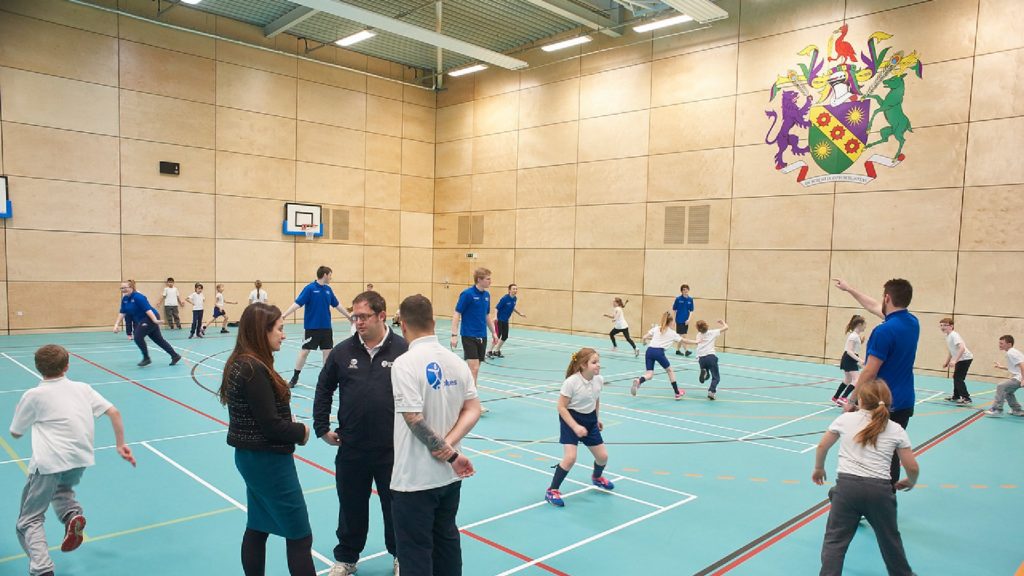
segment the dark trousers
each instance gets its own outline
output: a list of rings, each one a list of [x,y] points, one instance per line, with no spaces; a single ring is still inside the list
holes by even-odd
[[[911,576],[912,572],[907,560],[897,522],[897,507],[896,496],[887,480],[863,477],[842,473],[838,477],[835,486],[829,490],[831,505],[821,553],[822,565],[819,576],[841,576],[846,553],[862,516],[867,519],[875,534],[889,576]]]
[[[965,381],[967,374],[972,363],[972,359],[958,361],[955,365],[953,376],[953,399],[961,398],[970,399],[970,395],[967,389]]]
[[[462,576],[461,544],[456,519],[460,499],[461,481],[441,487],[417,492],[393,492],[393,511],[395,518],[395,534],[402,576]]]
[[[698,358],[699,367],[703,370],[707,370],[711,378],[709,389],[710,392],[716,392],[720,379],[718,359],[716,355],[712,354]]]
[[[910,418],[914,415],[914,407],[893,411],[888,415],[890,420],[900,425],[906,430],[908,427]],[[891,482],[894,484],[899,480],[900,474],[900,465],[898,457],[894,451],[890,469]]]
[[[334,557],[338,562],[356,563],[365,545],[369,527],[369,502],[371,494],[371,483],[375,483],[382,508],[384,525],[384,537],[386,548],[392,555],[397,556],[392,515],[392,494],[390,486],[394,458],[393,450],[363,451],[348,447],[343,444],[339,449],[336,458],[336,485],[340,506],[337,532],[338,544],[334,549]]]
[[[179,356],[172,347],[162,336],[159,325],[158,325],[147,319],[147,320],[136,325],[133,337],[135,343],[143,354],[143,358],[149,358],[149,353],[145,338],[148,337],[158,346],[166,352],[173,358]]]
[[[164,308],[166,321],[168,329],[181,328],[181,325],[178,306],[169,306],[165,305]]]
[[[615,338],[615,334],[622,333],[625,339],[635,351],[636,346],[630,336],[628,327],[624,329],[614,329],[610,331],[609,335],[613,345],[613,347],[617,347],[617,343]]]
[[[200,332],[202,327],[202,322],[204,310],[193,310],[192,323],[190,329],[190,337],[201,333]]]

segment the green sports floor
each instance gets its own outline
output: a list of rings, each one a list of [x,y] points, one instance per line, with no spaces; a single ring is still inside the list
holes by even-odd
[[[533,331],[514,326],[503,358],[487,362],[481,369],[480,396],[490,410],[463,444],[478,472],[463,484],[460,518],[465,575],[665,574],[816,575],[827,510],[827,489],[810,482],[815,444],[839,410],[828,402],[842,373],[834,366],[721,353],[722,380],[717,401],[707,401],[693,359],[670,356],[688,395],[675,402],[663,371],[631,398],[628,384],[644,367],[632,354],[610,352],[608,339]],[[5,430],[21,393],[37,383],[31,355],[40,344],[60,343],[73,353],[69,378],[90,383],[121,410],[138,466],[134,470],[116,456],[109,421],[97,421],[97,461],[77,491],[88,517],[87,542],[72,554],[53,553],[59,575],[240,575],[239,546],[245,522],[245,489],[225,440],[227,412],[213,395],[235,335],[213,334],[203,340],[186,340],[187,331],[163,331],[187,361],[167,367],[167,355],[151,346],[154,365],[138,369],[139,352],[122,334],[88,333],[7,336],[0,338],[0,413],[5,421],[0,449],[0,570],[0,576],[27,574],[27,561],[15,538],[14,526],[30,448],[28,437],[14,442]],[[922,469],[919,487],[898,496],[901,529],[911,564],[919,575],[1014,575],[1024,568],[1021,513],[1024,508],[1024,417],[983,418],[980,413],[992,396],[992,384],[969,382],[976,409],[952,406],[942,401],[952,387],[947,379],[917,376],[917,411],[908,428]],[[609,384],[602,394],[602,416],[610,457],[606,476],[616,482],[609,494],[588,485],[591,456],[584,450],[563,488],[567,506],[558,510],[542,500],[554,465],[561,458],[555,403],[569,355],[583,345],[602,352],[602,372]],[[326,574],[334,544],[338,505],[333,478],[334,449],[316,439],[296,452],[296,460],[313,527],[316,569]],[[845,575],[865,576],[885,573],[870,527],[861,526],[847,555]],[[370,535],[358,572],[362,576],[390,574],[391,560],[384,550],[379,510],[372,509]],[[294,413],[309,419],[320,356],[312,354],[293,398]],[[277,357],[277,370],[290,375],[302,327],[289,324],[287,342]],[[267,574],[286,574],[283,540],[270,540]],[[63,527],[50,514],[46,522],[51,545],[59,545]],[[335,324],[336,335],[348,334],[347,321]],[[836,447],[825,468],[834,476]]]

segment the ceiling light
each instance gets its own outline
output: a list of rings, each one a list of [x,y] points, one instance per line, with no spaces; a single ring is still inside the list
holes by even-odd
[[[376,36],[376,32],[367,29],[358,32],[336,41],[335,43],[341,46],[346,47]]]
[[[687,15],[679,15],[674,17],[647,23],[642,25],[633,27],[633,31],[640,33],[658,29],[683,23],[692,21],[694,19]]]
[[[191,5],[195,5],[201,2],[201,0],[179,0],[183,3]]]
[[[562,49],[569,47],[591,42],[593,40],[588,36],[581,36],[573,38],[541,47],[543,51],[550,52]]]
[[[448,72],[449,76],[456,77],[477,72],[484,70],[488,67],[480,63],[469,67],[468,67]]]

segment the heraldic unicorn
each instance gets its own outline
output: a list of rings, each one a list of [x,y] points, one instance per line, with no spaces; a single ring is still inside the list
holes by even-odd
[[[783,75],[771,87],[770,102],[779,97],[780,110],[766,110],[765,115],[772,120],[764,141],[775,148],[774,160],[776,169],[785,174],[799,170],[797,180],[804,186],[837,181],[867,183],[876,178],[875,163],[894,168],[904,160],[903,148],[908,134],[913,132],[910,120],[903,111],[907,72],[913,72],[918,78],[922,77],[923,65],[915,51],[907,55],[885,46],[879,53],[879,45],[894,37],[884,32],[875,32],[868,39],[865,52],[861,52],[859,62],[851,42],[846,41],[849,26],[845,23],[829,38],[826,57],[822,58],[817,46],[809,45],[797,54],[807,59]],[[873,153],[864,163],[865,174],[846,173],[867,149],[890,141],[894,139],[898,145],[893,157]],[[825,174],[807,179],[809,168],[806,162],[791,157],[808,155]],[[876,131],[878,135],[874,141],[869,141]],[[884,96],[875,93],[885,90]]]

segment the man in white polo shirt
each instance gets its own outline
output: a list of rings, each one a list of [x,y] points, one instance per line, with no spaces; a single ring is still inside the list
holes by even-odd
[[[407,298],[400,305],[401,326],[409,347],[407,352],[395,360],[391,372],[395,404],[394,463],[391,479],[394,525],[398,556],[403,576],[460,576],[462,572],[460,535],[456,523],[462,479],[475,473],[470,460],[459,452],[459,442],[479,420],[481,410],[471,371],[465,362],[439,344],[435,334],[432,304],[426,297],[418,294]]]

